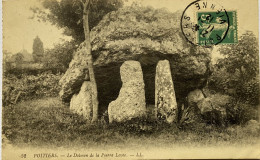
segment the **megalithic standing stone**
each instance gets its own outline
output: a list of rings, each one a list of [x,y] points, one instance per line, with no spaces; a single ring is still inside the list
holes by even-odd
[[[155,104],[156,116],[158,120],[164,120],[169,123],[176,121],[177,115],[177,104],[176,100],[174,87],[170,68],[170,64],[168,60],[162,60],[160,61],[159,61],[156,68],[155,87]]]
[[[120,68],[120,72],[122,83],[122,87],[119,94],[118,98],[114,101],[111,102],[108,107],[109,122],[112,123],[113,121],[118,122],[122,122],[136,118],[145,116],[146,112],[145,94],[144,85],[143,75],[141,66],[139,62],[137,61],[125,61]]]
[[[83,116],[87,121],[88,122],[90,122],[92,119],[93,114],[92,103],[91,92],[92,88],[91,84],[92,85],[90,81],[84,81],[82,85],[79,93],[78,94],[74,94],[72,98],[71,99],[70,106],[70,110],[73,112]]]

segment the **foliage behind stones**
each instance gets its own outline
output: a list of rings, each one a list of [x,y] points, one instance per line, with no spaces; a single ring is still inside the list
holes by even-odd
[[[68,36],[72,36],[77,42],[83,42],[84,40],[84,36],[83,23],[82,19],[83,13],[81,4],[80,0],[43,0],[42,3],[44,8],[48,10],[48,11],[37,8],[32,8],[32,10],[37,18],[43,21],[48,21],[52,23],[52,24],[64,29],[64,34]],[[97,25],[102,18],[103,16],[112,11],[114,11],[121,7],[123,5],[123,1],[121,0],[94,0],[96,1],[91,1],[90,8],[91,8],[90,12],[89,21],[90,29],[91,29]]]

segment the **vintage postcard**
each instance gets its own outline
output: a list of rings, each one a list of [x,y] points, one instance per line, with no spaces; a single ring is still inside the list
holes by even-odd
[[[45,160],[136,159],[222,159],[241,158],[260,159],[260,153],[259,52],[259,5],[257,0],[87,0],[2,0],[2,35],[3,39],[2,56],[2,160],[38,159]]]

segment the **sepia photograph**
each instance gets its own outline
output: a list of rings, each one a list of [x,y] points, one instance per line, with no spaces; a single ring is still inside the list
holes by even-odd
[[[3,160],[39,159],[44,160],[141,159],[259,159],[260,155],[259,50],[259,0],[87,0],[2,0],[2,124],[1,131],[2,143],[1,148]]]

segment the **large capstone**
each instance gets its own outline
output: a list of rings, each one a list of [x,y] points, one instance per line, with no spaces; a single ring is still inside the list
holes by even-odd
[[[92,92],[92,85],[90,81],[84,81],[81,88],[79,93],[78,94],[74,94],[72,98],[71,97],[70,108],[73,112],[83,116],[87,121],[91,121],[92,119],[93,112],[92,103],[91,90]]]
[[[60,80],[59,83],[61,86],[61,90],[59,94],[63,102],[69,102],[72,97],[75,93],[78,93],[80,88],[85,80],[89,80],[88,70],[87,66],[88,66],[87,60],[87,56],[86,56],[82,47],[84,47],[84,43],[81,43],[83,44],[79,47],[72,60],[70,63],[69,68],[64,75]]]
[[[136,118],[145,116],[146,110],[145,95],[144,86],[143,75],[140,63],[136,61],[127,61],[123,63],[124,64],[120,67],[120,71],[122,83],[122,87],[119,94],[118,98],[114,101],[113,101],[109,104],[108,109],[109,121],[110,123],[114,121],[118,122],[122,122]]]
[[[155,104],[157,116],[157,118],[161,120],[165,120],[169,123],[171,123],[176,120],[177,112],[177,105],[172,77],[170,67],[169,61],[167,60],[162,60],[164,61],[159,61],[156,68],[155,87]]]

